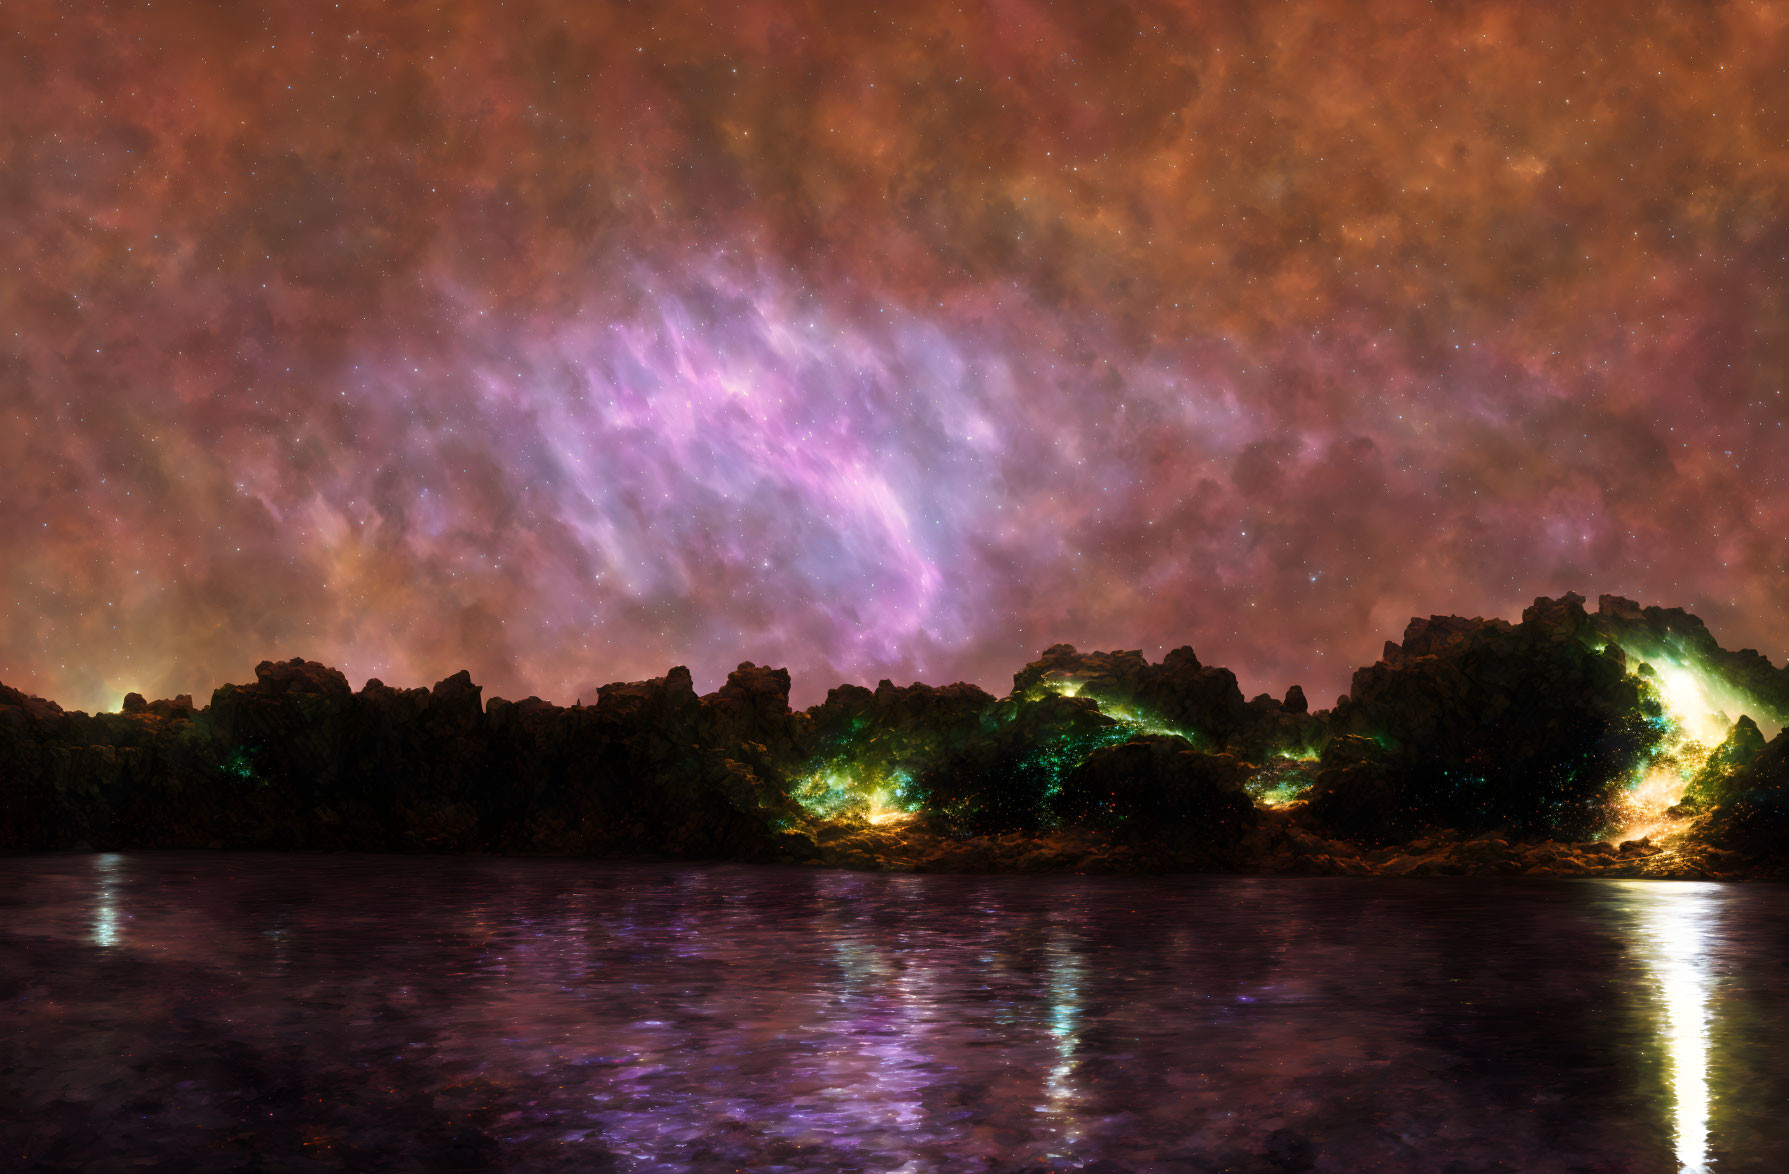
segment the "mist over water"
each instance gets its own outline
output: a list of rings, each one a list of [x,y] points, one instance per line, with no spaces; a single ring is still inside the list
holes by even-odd
[[[1105,1171],[1769,1171],[1789,1167],[1789,1049],[1784,1046],[1789,917],[1779,886],[1657,882],[904,876],[755,867],[212,853],[41,856],[0,861],[0,1104],[0,1145],[19,1169],[309,1169]]]

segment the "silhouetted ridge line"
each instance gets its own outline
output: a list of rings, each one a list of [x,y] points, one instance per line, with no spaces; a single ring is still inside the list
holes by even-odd
[[[716,692],[699,696],[683,666],[651,680],[603,685],[594,706],[490,699],[464,670],[428,688],[394,689],[374,679],[356,693],[338,670],[300,659],[261,662],[252,683],[219,687],[208,704],[127,696],[121,713],[85,715],[0,685],[0,850],[209,847],[675,856],[823,862],[882,868],[1145,869],[1341,872],[1618,872],[1653,876],[1776,871],[1789,813],[1789,672],[1752,650],[1724,650],[1695,615],[1603,595],[1594,614],[1571,594],[1536,601],[1517,622],[1445,616],[1418,617],[1330,710],[1311,712],[1301,689],[1244,700],[1233,674],[1180,647],[1153,664],[1137,651],[1089,652],[1057,644],[1015,674],[1011,693],[998,698],[973,685],[841,686],[807,711],[790,710],[788,672],[742,663]]]

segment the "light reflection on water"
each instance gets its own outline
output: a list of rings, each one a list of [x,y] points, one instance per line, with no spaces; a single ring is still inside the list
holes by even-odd
[[[116,945],[119,939],[119,917],[116,898],[117,875],[121,859],[118,853],[97,853],[92,858],[95,880],[90,936],[94,945],[104,948]]]
[[[0,1105],[0,1150],[66,1168],[127,1164],[146,1152],[193,1170],[239,1168],[245,1151],[311,1155],[324,1167],[362,1167],[401,1139],[408,1164],[424,1169],[803,1170],[1399,1171],[1775,1171],[1789,1167],[1782,1107],[1789,1082],[1788,913],[1775,886],[1606,882],[1396,882],[1228,878],[890,877],[786,869],[523,861],[169,854],[0,859]]]
[[[1710,1112],[1709,1071],[1711,996],[1714,981],[1710,948],[1718,933],[1725,887],[1714,883],[1674,883],[1618,882],[1635,899],[1642,958],[1656,985],[1661,1006],[1661,1040],[1668,1064],[1677,1163],[1684,1174],[1709,1174],[1708,1153]]]
[[[1051,1157],[1062,1157],[1079,1137],[1074,1109],[1075,1089],[1073,1079],[1080,1021],[1080,988],[1083,964],[1068,935],[1059,925],[1052,927],[1046,949],[1048,981],[1048,1032],[1053,1044],[1054,1060],[1044,1081],[1045,1103],[1040,1107],[1056,1124],[1066,1145],[1052,1148]]]

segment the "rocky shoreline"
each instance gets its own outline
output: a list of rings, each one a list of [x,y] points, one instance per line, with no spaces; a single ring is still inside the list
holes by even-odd
[[[1789,812],[1789,672],[1755,652],[1724,650],[1697,617],[1604,595],[1593,613],[1574,595],[1536,601],[1518,623],[1447,616],[1418,617],[1332,708],[1312,712],[1300,688],[1244,700],[1233,674],[1179,648],[1155,664],[1136,652],[1084,652],[1058,644],[1016,673],[1011,692],[998,698],[973,685],[841,686],[809,710],[791,710],[787,672],[743,663],[715,693],[697,696],[687,670],[603,687],[594,706],[489,699],[464,671],[427,689],[351,688],[341,672],[304,660],[262,662],[252,683],[219,687],[206,706],[130,696],[118,714],[76,713],[0,685],[0,851],[226,848],[718,858],[899,871],[1168,872],[1408,876],[1446,875],[1773,878],[1784,876]]]
[[[1512,843],[1491,832],[1468,838],[1444,831],[1403,844],[1371,849],[1310,833],[1288,821],[1270,829],[1222,871],[1246,875],[1424,877],[1448,876],[1583,877],[1706,880],[1789,880],[1789,864],[1725,850],[1683,834],[1662,845],[1643,838],[1617,846],[1601,840],[1575,844],[1547,840]],[[777,862],[890,872],[1142,874],[1213,871],[1201,856],[1116,842],[1110,835],[1079,829],[1038,834],[1013,833],[960,840],[917,829],[834,826],[815,835],[786,835]]]

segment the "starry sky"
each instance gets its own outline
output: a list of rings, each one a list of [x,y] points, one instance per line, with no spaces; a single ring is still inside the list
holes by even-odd
[[[156,3],[0,6],[0,681],[89,710],[251,678],[256,660],[300,655],[407,686],[469,668],[490,694],[590,700],[597,685],[688,664],[705,691],[742,659],[790,667],[799,704],[841,681],[970,679],[1003,693],[1015,668],[1054,641],[1160,652],[1187,642],[1255,693],[1300,683],[1326,705],[1413,613],[1515,614],[1537,594],[1614,592],[1699,612],[1727,645],[1789,653],[1789,3],[1673,4],[823,2]]]

